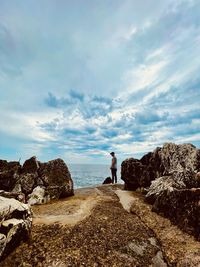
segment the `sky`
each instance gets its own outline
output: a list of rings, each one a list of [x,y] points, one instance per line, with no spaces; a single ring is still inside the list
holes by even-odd
[[[26,159],[34,155],[43,161],[61,157],[68,163],[104,164],[110,162],[109,152],[115,151],[119,161],[132,157],[139,158],[146,153],[167,142],[184,143],[192,143],[196,146],[200,147],[200,0],[92,0],[0,0],[0,158],[10,160]]]

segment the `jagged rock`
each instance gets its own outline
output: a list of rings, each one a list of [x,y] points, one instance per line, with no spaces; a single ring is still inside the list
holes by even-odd
[[[50,195],[48,195],[46,194],[45,189],[39,186],[37,186],[29,196],[28,194],[28,203],[29,205],[44,204],[48,203],[50,200]]]
[[[35,173],[26,173],[21,175],[20,176],[20,181],[22,192],[26,195],[30,194],[33,190],[35,183],[36,185],[36,181],[38,177],[39,176]]]
[[[34,156],[24,162],[22,169],[22,173],[36,173],[38,171],[39,167],[39,162],[38,162],[36,157]]]
[[[18,178],[18,173],[21,167],[19,162],[14,162],[16,161],[10,162],[5,161],[7,160],[0,160],[0,190],[3,190],[8,191],[12,190],[15,185],[16,182]]]
[[[31,210],[29,206],[18,201],[14,199],[10,199],[2,197],[0,197],[0,258],[6,255],[16,247],[22,240],[26,240],[29,237],[31,229],[32,219],[32,215]]]
[[[22,201],[30,195],[37,186],[43,187],[45,191],[45,198],[48,194],[52,199],[57,199],[61,197],[65,197],[73,195],[73,182],[69,171],[67,166],[62,159],[53,160],[46,163],[42,163],[38,161],[36,157],[32,157],[25,161],[22,167],[19,162],[8,162],[4,160],[0,160],[0,190],[3,190],[7,192],[11,192],[14,194],[7,194],[8,198],[12,196]],[[20,196],[19,198],[16,196]]]
[[[163,176],[153,181],[150,187],[147,192],[146,196],[145,197],[147,201],[148,202],[152,204],[154,203],[156,199],[160,194],[162,192],[165,190],[173,191],[174,188],[178,189],[182,189],[186,187],[185,186],[183,183],[179,183],[175,182],[171,176]]]
[[[146,195],[146,199],[149,203],[153,204],[156,199],[162,192],[166,190],[173,191],[173,189],[182,189],[189,188],[198,187],[198,181],[195,177],[195,173],[190,170],[186,170],[184,171],[175,171],[169,176],[165,176],[155,179],[157,180],[152,181],[151,185],[148,190]]]
[[[192,188],[196,188],[200,187],[200,150],[191,144],[184,144],[178,145],[171,143],[167,143],[162,148],[158,148],[144,156],[141,160],[131,159],[125,160],[122,164],[122,178],[125,182],[125,189],[132,190],[142,187],[146,187],[146,200],[153,205],[153,210],[164,215],[171,219],[174,223],[178,224],[182,229],[194,235],[198,238],[200,238],[200,220],[199,222],[200,214],[200,189],[193,190]]]
[[[45,186],[50,189],[52,188],[50,187],[55,187],[54,190],[57,186],[56,194],[59,194],[58,198],[60,198],[70,196],[74,194],[73,189],[73,182],[71,178],[71,175],[66,164],[65,163],[62,159],[55,159],[57,160],[53,160],[46,163],[42,163],[40,164],[39,175],[43,181]]]
[[[125,181],[125,188],[129,190],[134,190],[140,187],[146,187],[150,186],[152,180],[164,176],[170,176],[173,172],[178,172],[190,171],[190,173],[194,173],[200,171],[200,151],[196,147],[191,144],[184,144],[178,145],[171,143],[167,143],[161,148],[157,148],[143,157],[139,160],[131,158],[126,160],[122,162],[121,174],[121,178]],[[189,183],[195,183],[194,179],[196,180],[193,174],[190,178],[191,181],[188,180]]]
[[[131,190],[135,190],[139,187],[144,186],[142,182],[145,174],[146,174],[146,166],[143,165],[139,160],[132,158],[131,158],[122,162],[121,169],[121,177],[123,181],[124,179],[125,185],[125,189]],[[148,186],[148,183],[146,183],[145,186]]]
[[[178,225],[182,229],[190,234],[194,235],[198,239],[200,240],[200,188],[187,189],[183,189],[179,190],[173,188],[170,190],[168,189],[161,192],[157,197],[153,205],[153,211],[160,213],[169,218],[174,223]]]
[[[107,177],[104,181],[103,184],[111,184],[112,182],[112,181],[111,177]]]

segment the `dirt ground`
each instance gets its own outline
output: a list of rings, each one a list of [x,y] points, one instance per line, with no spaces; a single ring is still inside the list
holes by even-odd
[[[169,237],[169,227],[172,227],[169,221],[163,222],[163,218],[151,212],[150,208],[143,200],[142,196],[137,193],[123,191],[121,185],[106,185],[97,187],[75,190],[75,196],[45,205],[33,207],[34,216],[32,232],[32,236],[29,242],[22,244],[5,259],[0,265],[0,267],[19,267],[23,266],[30,267],[44,267],[57,266],[61,267],[74,266],[85,266],[89,267],[96,266],[139,266],[143,267],[147,266],[158,267],[175,266],[200,266],[200,261],[195,263],[196,265],[191,261],[184,260],[184,255],[180,253],[180,245],[183,251],[187,250],[187,260],[190,254],[199,253],[200,246],[199,243],[173,226],[173,236]],[[181,238],[176,238],[176,244],[171,251],[170,242],[172,243],[177,232]],[[155,217],[157,223],[153,223]],[[187,241],[183,243],[185,236]],[[166,236],[168,232],[168,240]]]

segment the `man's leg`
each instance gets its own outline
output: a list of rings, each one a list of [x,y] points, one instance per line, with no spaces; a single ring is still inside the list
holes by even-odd
[[[111,169],[112,179],[112,184],[114,184],[114,169]]]
[[[117,183],[117,169],[115,169],[115,174],[114,179],[115,177],[115,183]]]

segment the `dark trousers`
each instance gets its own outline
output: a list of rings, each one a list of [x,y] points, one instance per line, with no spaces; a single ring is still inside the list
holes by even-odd
[[[112,183],[115,183],[113,182],[117,183],[117,169],[111,168],[112,179]]]

